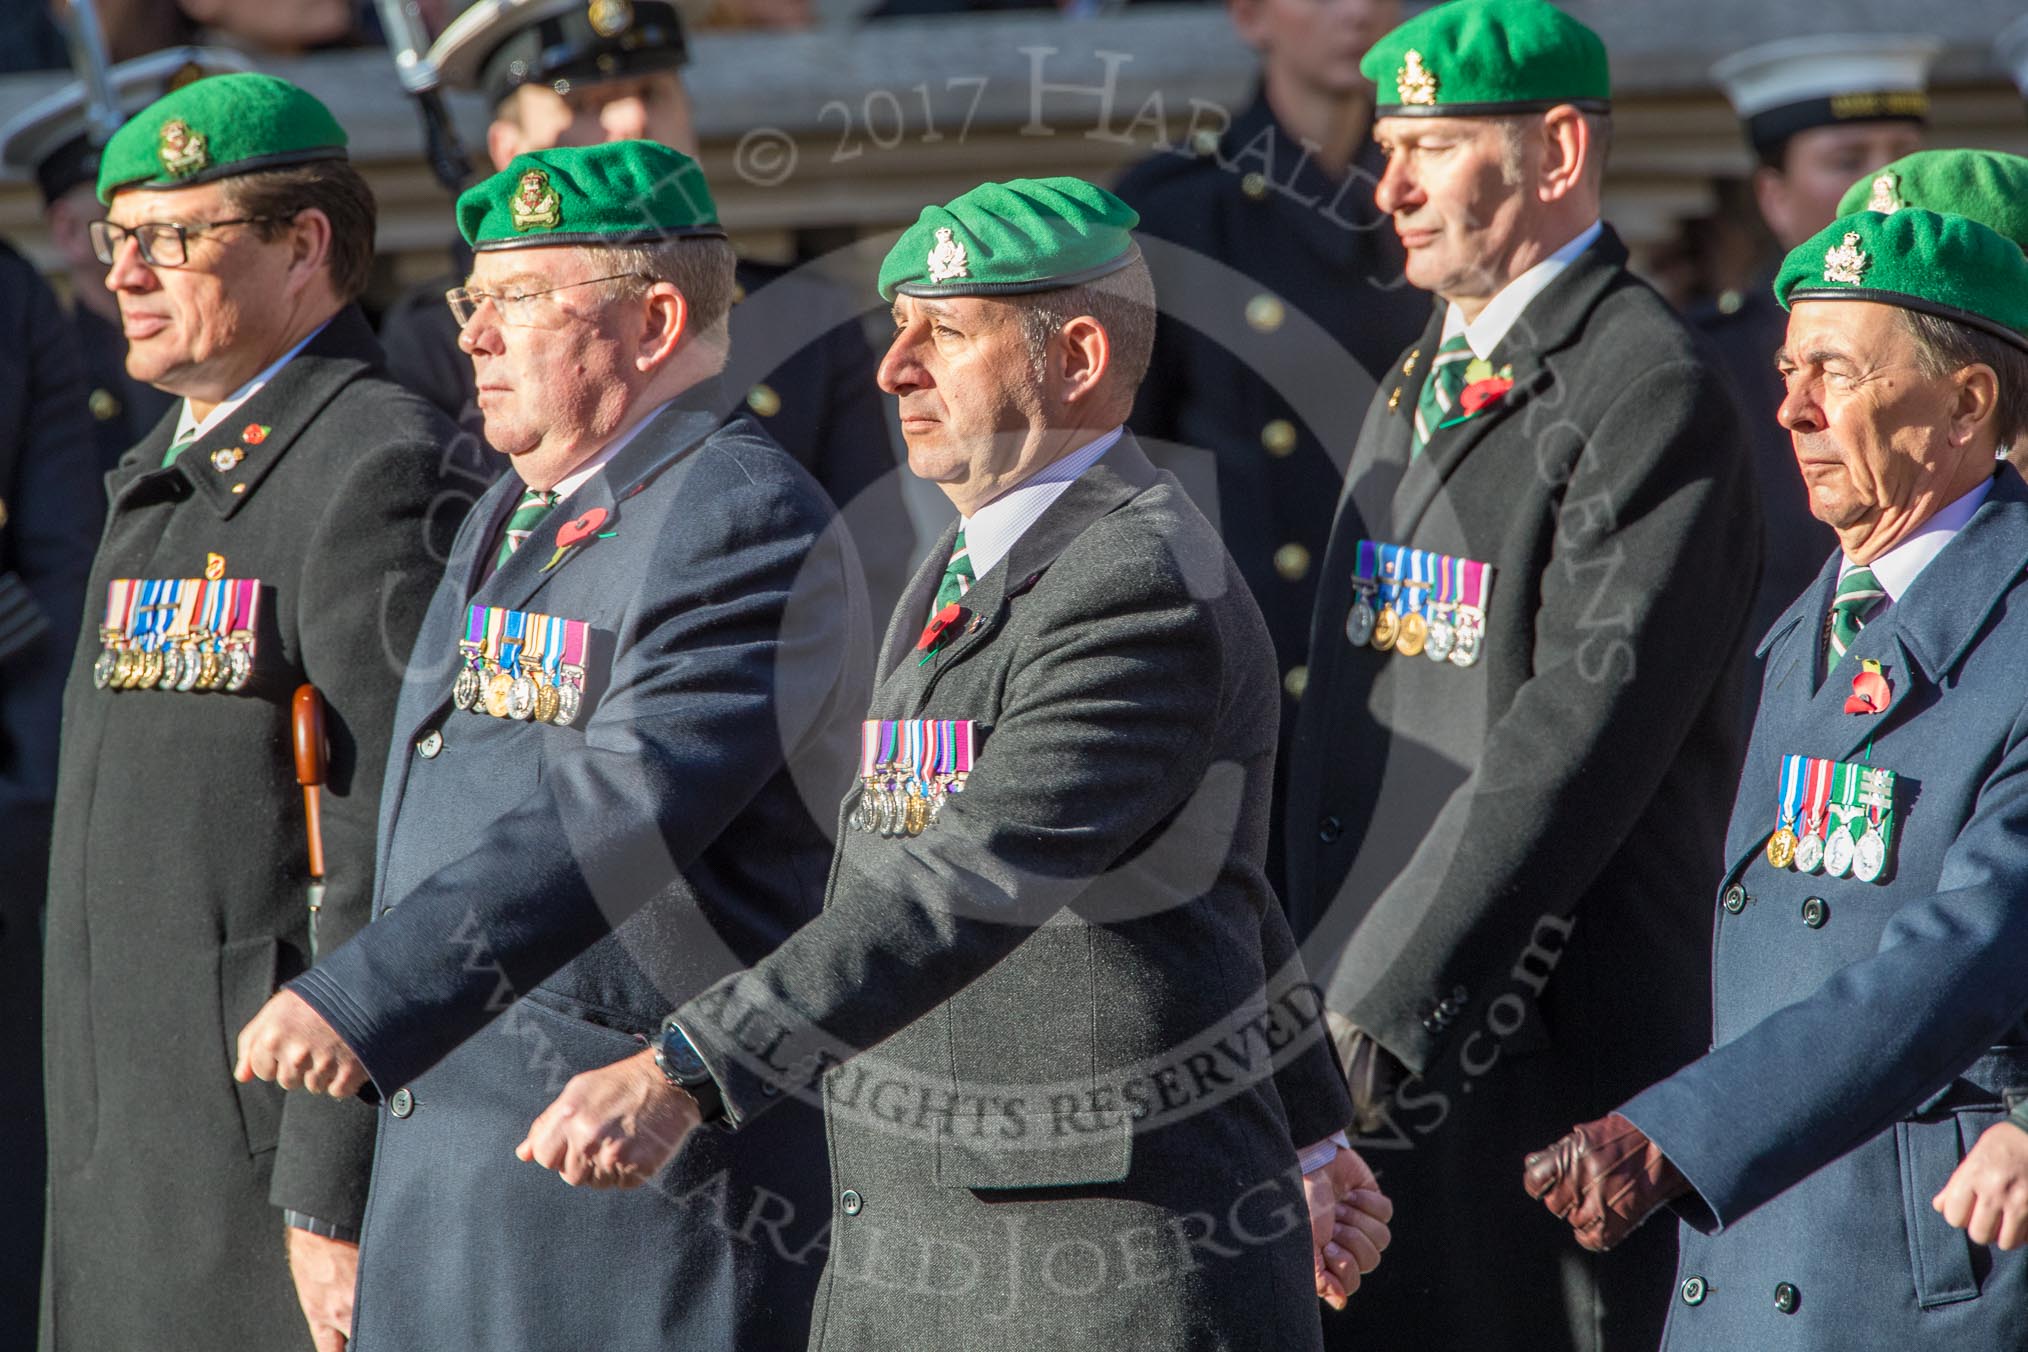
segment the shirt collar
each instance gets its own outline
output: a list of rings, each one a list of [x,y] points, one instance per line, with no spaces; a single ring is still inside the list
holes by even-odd
[[[243,385],[225,400],[214,406],[210,414],[200,421],[194,416],[188,397],[181,401],[177,427],[172,444],[207,435],[264,386],[329,324],[328,318],[272,363]]]
[[[1124,427],[1115,427],[1074,451],[1050,463],[961,522],[974,578],[983,577],[1009,553],[1018,539],[1067,488],[1120,440]]]
[[[1891,603],[1897,602],[1919,574],[1969,521],[1991,490],[1993,479],[1989,476],[1957,500],[1934,514],[1910,536],[1872,562],[1870,568]],[[1858,566],[1848,557],[1841,560],[1840,579]]]
[[[1589,227],[1501,289],[1475,320],[1466,322],[1458,305],[1448,306],[1442,337],[1446,342],[1462,332],[1476,358],[1489,359],[1531,301],[1559,277],[1568,266],[1603,234],[1602,221],[1594,221]]]
[[[558,502],[565,501],[630,444],[670,401],[664,401],[648,411],[635,425],[618,435],[575,470],[554,485],[552,489]]]

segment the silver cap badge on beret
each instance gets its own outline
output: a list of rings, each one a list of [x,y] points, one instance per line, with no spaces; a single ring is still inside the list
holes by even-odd
[[[1871,262],[1870,257],[1859,248],[1860,235],[1856,232],[1847,232],[1840,244],[1827,250],[1824,259],[1824,281],[1860,285]]]
[[[950,227],[939,227],[935,233],[936,244],[928,254],[926,262],[929,280],[935,283],[969,276],[967,252],[963,244],[955,240]]]

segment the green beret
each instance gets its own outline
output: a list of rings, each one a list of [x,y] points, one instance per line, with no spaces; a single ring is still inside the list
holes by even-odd
[[[1989,227],[2028,251],[2028,158],[1996,151],[1956,149],[1922,151],[1899,159],[1854,184],[1840,200],[1838,211],[1841,216],[1861,211],[1891,212],[1911,207],[1963,216]]]
[[[897,293],[920,297],[1022,294],[1079,285],[1122,269],[1140,256],[1130,232],[1140,219],[1136,212],[1114,194],[1076,177],[1058,177],[983,184],[942,206],[927,206],[889,252],[878,274],[879,295],[891,302]]]
[[[244,71],[194,81],[150,104],[121,127],[105,145],[96,182],[100,202],[109,204],[115,193],[125,188],[172,189],[258,171],[346,158],[347,135],[326,107],[313,96],[293,84],[268,75]]]
[[[519,155],[499,172],[463,191],[456,207],[459,228],[466,242],[476,251],[562,245],[618,245],[650,243],[682,238],[725,238],[712,196],[699,164],[680,151],[650,140],[628,140],[578,147],[561,147]]]
[[[1379,40],[1361,61],[1360,72],[1377,86],[1375,116],[1480,116],[1542,111],[1565,103],[1593,113],[1610,111],[1610,79],[1606,48],[1597,34],[1546,0],[1450,0],[1401,25]]]
[[[1788,254],[1775,282],[1775,296],[1785,310],[1803,300],[1861,300],[1888,304],[1968,324],[2028,350],[2028,257],[2016,244],[1974,220],[1916,208],[1905,208],[1889,214],[1862,211],[1842,218]]]

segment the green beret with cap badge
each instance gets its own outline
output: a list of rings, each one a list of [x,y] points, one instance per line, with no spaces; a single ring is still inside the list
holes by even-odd
[[[497,173],[463,191],[455,208],[461,235],[476,252],[561,245],[607,246],[652,243],[683,238],[725,238],[712,195],[700,166],[691,157],[661,143],[645,140],[627,140],[580,147],[560,147],[519,155]]]
[[[1609,112],[1611,95],[1608,56],[1599,35],[1546,0],[1449,0],[1400,25],[1375,43],[1360,63],[1360,72],[1377,86],[1375,116],[1492,116],[1541,111],[1566,103],[1588,112]]]
[[[2028,158],[2003,152],[1973,149],[1924,150],[1898,159],[1856,182],[1844,195],[1837,208],[1840,217],[1864,210],[1888,213],[1911,207],[1966,217],[1985,225],[2028,251]]]
[[[1785,310],[1800,301],[1859,300],[1891,305],[1963,323],[2028,350],[2028,257],[2015,243],[1973,219],[1907,207],[1889,214],[1863,211],[1843,217],[1789,253],[1775,281],[1775,296]]]
[[[980,296],[1030,293],[1080,285],[1126,267],[1141,255],[1130,232],[1139,221],[1138,214],[1114,194],[1076,177],[1055,177],[982,184],[945,205],[926,207],[890,250],[878,274],[879,295],[890,302],[898,294],[921,297]]]
[[[347,159],[347,135],[325,105],[300,87],[264,73],[240,72],[196,80],[148,105],[122,126],[107,143],[100,161],[97,188],[100,201],[107,204],[122,189],[174,189],[244,174],[315,162]]]

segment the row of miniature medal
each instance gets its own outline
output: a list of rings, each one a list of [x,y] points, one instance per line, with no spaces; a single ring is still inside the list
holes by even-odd
[[[1820,870],[1833,877],[1850,875],[1868,883],[1877,880],[1885,870],[1894,829],[1894,771],[1867,765],[1787,754],[1782,765],[1777,826],[1766,847],[1766,857],[1771,867],[1809,873]]]
[[[1354,601],[1344,626],[1347,639],[1357,647],[1370,643],[1375,649],[1468,667],[1479,660],[1494,569],[1491,565],[1427,550],[1359,540],[1353,579]]]
[[[260,587],[257,579],[113,579],[109,585],[105,618],[101,628],[102,651],[93,664],[93,683],[100,689],[129,690],[149,688],[166,691],[239,691],[249,682],[254,666]]]
[[[861,791],[851,820],[860,830],[887,837],[916,836],[937,821],[950,795],[963,793],[974,755],[974,723],[970,720],[867,720],[862,724]]]
[[[457,708],[500,718],[570,725],[581,712],[586,673],[584,665],[589,633],[588,622],[472,604],[468,609],[467,636],[459,643],[461,663],[451,694]]]

